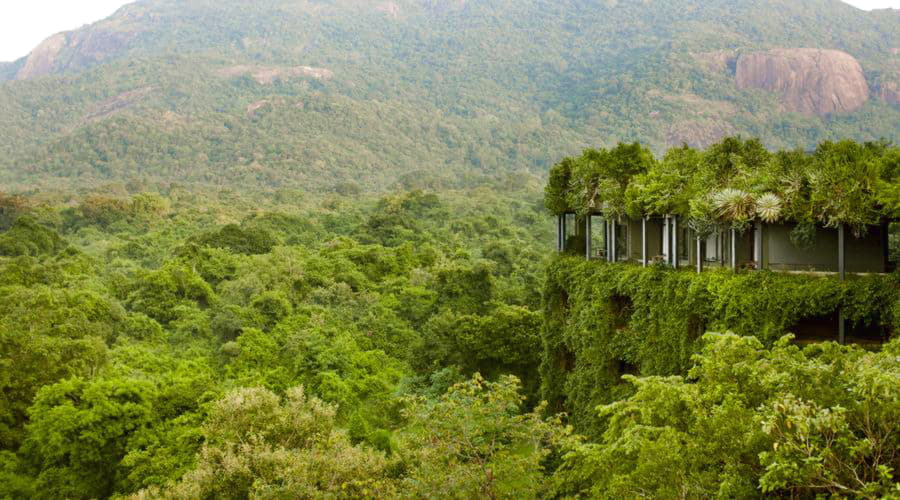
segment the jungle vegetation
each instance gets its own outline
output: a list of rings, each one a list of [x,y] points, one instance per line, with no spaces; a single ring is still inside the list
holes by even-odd
[[[898,274],[838,280],[771,273],[691,272],[604,264],[554,254],[551,214],[604,204],[621,214],[679,213],[699,224],[740,227],[757,216],[860,228],[900,209],[897,106],[873,98],[858,112],[821,117],[784,113],[774,94],[735,88],[732,68],[709,69],[708,58],[776,47],[826,47],[848,51],[863,64],[872,94],[897,76],[898,22],[891,12],[864,13],[835,0],[676,0],[664,2],[557,0],[260,0],[143,0],[72,34],[47,75],[15,81],[25,60],[0,65],[0,498],[613,498],[900,497],[900,340],[889,338],[900,318]],[[841,308],[860,331],[873,332],[884,345],[807,344],[790,335],[797,321]],[[728,138],[700,151],[681,142],[707,144],[733,132],[761,139]]]
[[[612,218],[680,215],[703,236],[717,229],[746,229],[754,220],[769,223],[784,221],[796,223],[800,231],[817,226],[833,228],[843,225],[859,234],[887,219],[893,220],[900,216],[900,148],[883,141],[860,144],[850,140],[821,143],[813,152],[793,151],[769,152],[759,140],[729,137],[703,150],[685,147],[670,149],[660,161],[640,143],[622,144],[610,149],[587,149],[578,157],[567,157],[552,167],[545,193],[545,205],[553,214],[574,213],[579,216],[602,211]]]
[[[881,332],[895,330],[900,312],[900,285],[895,274],[840,280],[765,272],[687,272],[589,261],[552,252],[553,227],[536,184],[439,191],[404,190],[385,195],[214,190],[173,185],[159,192],[112,184],[82,193],[48,192],[0,195],[0,498],[406,498],[729,497],[838,495],[865,498],[897,496],[900,395],[900,340],[884,338],[881,346],[799,342],[789,334],[797,320],[843,308],[856,328]],[[852,146],[883,159],[891,147],[879,144]],[[710,152],[736,144],[755,152],[755,142],[728,138]],[[624,146],[603,152],[628,151],[646,153],[638,147]]]
[[[0,69],[0,183],[16,191],[137,181],[163,191],[172,179],[210,186],[258,186],[274,189],[297,188],[318,191],[469,188],[508,174],[543,177],[556,160],[590,146],[640,141],[658,154],[683,142],[702,147],[732,133],[759,137],[768,148],[810,149],[824,140],[900,141],[900,109],[877,96],[899,78],[900,23],[894,11],[860,11],[838,0],[672,0],[666,2],[559,0],[259,0],[252,3],[236,0],[146,0],[126,6],[110,18],[71,33],[70,39],[82,45],[65,48],[44,77],[8,82],[25,63],[24,58]],[[783,112],[777,94],[736,87],[727,58],[776,47],[840,49],[854,56],[864,68],[870,101],[859,111],[817,117]],[[302,66],[328,70],[330,77],[317,78],[292,71]]]

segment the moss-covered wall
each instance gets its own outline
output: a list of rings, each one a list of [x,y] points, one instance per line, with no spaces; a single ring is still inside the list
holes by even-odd
[[[805,318],[826,317],[841,308],[849,322],[875,330],[883,328],[896,330],[900,319],[900,274],[852,277],[843,283],[833,277],[784,274],[769,271],[733,273],[729,270],[712,270],[697,274],[689,270],[674,270],[661,266],[642,267],[635,265],[612,264],[575,257],[559,256],[549,265],[544,292],[543,358],[541,367],[543,397],[550,402],[552,410],[568,412],[579,432],[595,436],[603,429],[596,415],[595,407],[622,396],[628,388],[620,380],[621,374],[664,375],[684,373],[702,332],[730,330],[741,335],[755,335],[767,344],[776,340]]]

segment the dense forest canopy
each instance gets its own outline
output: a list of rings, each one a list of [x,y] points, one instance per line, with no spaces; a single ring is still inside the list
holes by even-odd
[[[163,184],[172,178],[208,185],[251,185],[312,190],[469,187],[506,174],[543,176],[555,160],[589,146],[641,141],[658,154],[683,142],[703,147],[733,133],[759,137],[768,148],[811,148],[823,140],[897,140],[900,24],[894,11],[863,12],[837,0],[597,1],[266,0],[262,2],[146,0],[127,5],[107,20],[51,39],[30,57],[1,68],[0,87],[0,182],[17,190],[65,185],[96,186],[112,180]],[[787,108],[777,92],[740,85],[736,65],[743,57],[779,48],[839,50],[859,62],[833,69],[835,87],[815,89],[821,75],[797,82],[799,95],[830,102],[848,73],[856,74],[858,109],[809,115]]]
[[[408,191],[381,197],[286,193],[276,196],[178,189],[130,194],[122,185],[85,194],[0,195],[0,498],[52,498],[441,497],[677,496],[676,491],[698,496],[806,495],[827,492],[873,497],[895,492],[898,400],[898,340],[875,352],[833,344],[802,347],[781,338],[795,317],[842,304],[852,306],[854,321],[880,328],[900,316],[900,289],[893,275],[848,282],[772,274],[688,273],[549,257],[553,230],[534,186],[522,190]],[[741,333],[699,337],[694,317],[713,319],[707,326]],[[633,312],[607,309],[614,294],[634,297]]]
[[[615,215],[681,214],[697,228],[744,227],[752,220],[791,220],[803,227],[846,225],[855,230],[900,213],[899,17],[893,11],[863,12],[836,0],[262,0],[139,0],[98,23],[51,37],[28,56],[0,67],[0,498],[617,498],[894,497],[900,495],[900,338],[900,273],[833,277],[723,269],[702,273],[592,261],[553,252],[553,214],[607,209]],[[794,330],[804,321],[830,321],[839,310],[852,345],[808,341]],[[798,78],[769,89],[760,68],[804,67]]]

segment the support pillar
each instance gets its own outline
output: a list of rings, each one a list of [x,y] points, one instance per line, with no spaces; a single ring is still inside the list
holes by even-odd
[[[754,241],[754,259],[756,262],[757,270],[763,269],[763,239],[762,237],[763,225],[761,221],[758,221],[755,226]]]
[[[667,265],[670,263],[670,229],[669,224],[670,220],[670,216],[666,215],[663,220],[663,235],[662,242],[663,246],[662,250],[664,259]]]
[[[647,268],[648,264],[648,255],[647,232],[647,217],[642,217],[642,237],[641,241],[642,261],[642,266]]]
[[[564,215],[558,215],[556,223],[557,229],[557,251],[561,253],[563,250],[564,242],[563,244],[564,221]]]
[[[703,272],[703,268],[702,242],[702,241],[699,235],[696,239],[696,270],[698,274]]]
[[[838,226],[838,264],[839,280],[844,281],[846,276],[845,269],[845,258],[846,254],[845,241],[845,229],[843,224]],[[838,327],[838,340],[841,345],[846,344],[846,321],[844,317],[843,309],[839,305],[838,317],[839,324]]]
[[[616,234],[617,226],[616,222],[613,218],[610,222],[611,228],[611,250],[610,254],[611,258],[611,262],[618,262],[617,249],[617,238]]]
[[[672,221],[672,231],[671,229],[672,238],[671,253],[672,255],[671,260],[671,264],[674,269],[677,269],[679,266],[678,241],[677,216],[673,216]]]
[[[736,256],[737,248],[737,235],[736,230],[732,228],[731,231],[731,266],[733,271],[737,271],[737,254]]]
[[[591,260],[591,247],[592,243],[591,238],[591,214],[587,214],[585,221],[585,256],[586,260]]]
[[[607,262],[611,262],[610,237],[610,221],[604,216],[604,236],[605,254],[605,258]]]

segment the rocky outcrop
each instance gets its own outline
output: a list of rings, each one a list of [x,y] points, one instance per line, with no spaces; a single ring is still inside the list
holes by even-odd
[[[16,79],[22,80],[49,74],[54,70],[56,60],[59,54],[68,44],[68,36],[64,33],[60,33],[50,37],[37,46],[28,56],[24,65],[16,75]]]
[[[392,18],[398,18],[400,14],[401,10],[400,6],[395,2],[391,1],[387,1],[379,4],[375,8],[376,11],[381,12],[387,15]]]
[[[896,82],[885,82],[880,85],[879,90],[879,97],[883,100],[894,105],[900,105],[900,85]]]
[[[785,110],[812,115],[823,115],[857,111],[867,102],[869,89],[860,64],[849,54],[835,50],[801,48],[797,49],[778,49],[762,52],[743,54],[737,58],[735,78],[738,88],[745,89],[755,88],[779,93]]]
[[[91,107],[90,111],[85,117],[85,121],[90,121],[102,119],[133,106],[143,100],[153,92],[153,88],[148,86],[125,92],[100,102]]]
[[[697,119],[695,120],[682,120],[670,125],[666,133],[666,147],[679,147],[685,144],[697,148],[705,148],[712,144],[716,143],[724,137],[735,134],[735,130],[733,126],[725,120],[717,119]]]
[[[121,53],[128,47],[130,42],[137,36],[137,32],[95,29],[55,34],[36,47],[27,57],[25,63],[16,75],[16,80],[24,80],[56,73],[71,69],[81,69],[105,60]],[[60,56],[65,52],[65,58]]]
[[[300,77],[306,77],[321,80],[327,80],[333,78],[333,72],[328,69],[305,66],[289,67],[257,66],[242,65],[226,68],[219,71],[219,75],[225,77],[233,77],[245,75],[249,75],[258,83],[262,85],[268,85],[273,83],[278,80]]]

